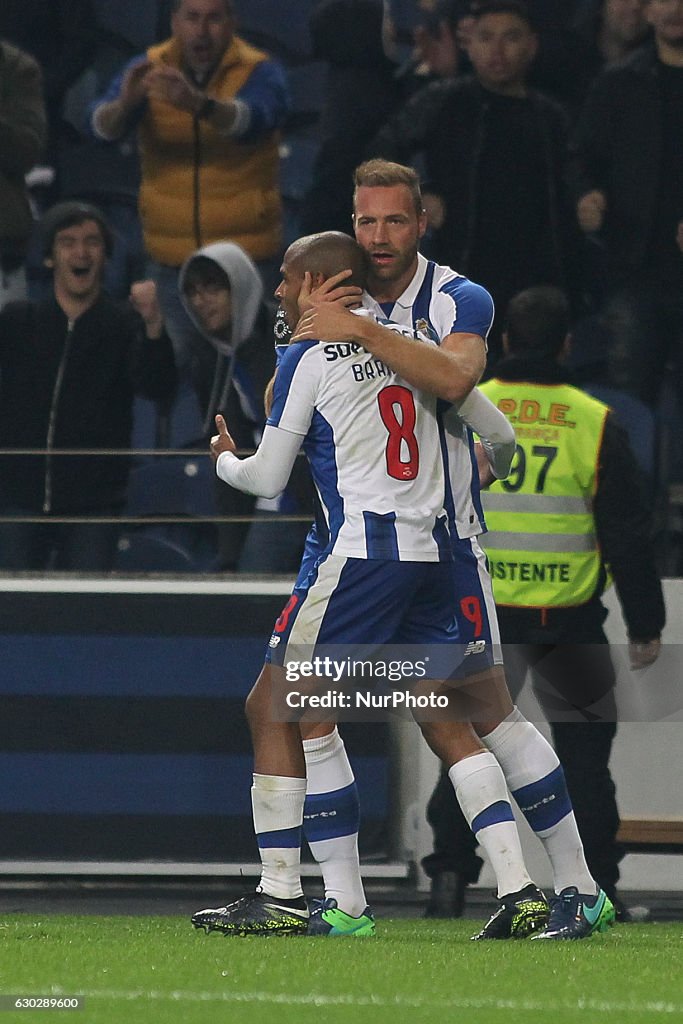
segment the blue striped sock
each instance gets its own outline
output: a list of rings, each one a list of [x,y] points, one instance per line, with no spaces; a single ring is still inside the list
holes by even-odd
[[[543,844],[552,866],[555,892],[559,892],[573,884],[581,892],[594,892],[596,885],[588,869],[562,767],[551,745],[533,724],[527,721],[516,708],[490,733],[483,737],[482,741],[499,761],[511,793],[531,827]]]
[[[448,773],[465,816],[478,841],[484,849],[495,873],[499,896],[519,891],[532,882],[525,866],[518,833],[502,771],[495,757],[489,751],[483,751],[453,764]]]
[[[360,870],[358,847],[360,808],[357,788],[343,741],[335,728],[332,732],[303,742],[308,782],[304,811],[303,830],[311,850],[322,871],[326,898],[334,898],[340,908],[352,916],[359,916],[366,909],[366,900]]]

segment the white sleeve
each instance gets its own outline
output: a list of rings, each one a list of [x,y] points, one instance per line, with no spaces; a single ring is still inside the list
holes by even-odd
[[[216,464],[216,472],[219,478],[239,490],[265,498],[274,498],[283,490],[287,483],[303,439],[301,435],[273,426],[267,425],[258,449],[254,455],[244,459],[240,459],[230,452],[223,452],[218,458]]]
[[[454,432],[449,430],[449,419],[453,416],[457,416],[469,426],[479,437],[494,475],[497,479],[503,479],[508,475],[516,447],[514,429],[506,417],[478,388],[474,388],[458,409],[454,405],[446,414],[444,422],[447,430]]]

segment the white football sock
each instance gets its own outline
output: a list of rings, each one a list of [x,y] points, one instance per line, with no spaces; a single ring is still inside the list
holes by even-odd
[[[579,892],[589,894],[596,892],[597,885],[589,871],[561,765],[551,745],[533,724],[527,721],[515,706],[512,713],[491,732],[481,740],[495,756],[503,771],[509,789],[531,827],[543,844],[552,866],[555,892],[559,892],[567,886],[576,886]]]
[[[315,859],[321,866],[326,898],[334,898],[341,910],[354,917],[361,916],[367,905],[360,871],[358,847],[359,803],[355,780],[343,741],[336,728],[325,736],[303,741],[308,783],[304,808],[303,831]]]
[[[300,874],[300,856],[303,810],[306,788],[306,779],[264,775],[254,773],[251,793],[254,825],[262,864],[262,873],[258,889],[272,896],[280,898],[294,898],[303,896]]]
[[[466,758],[451,766],[448,773],[464,814],[478,841],[486,852],[496,877],[499,897],[521,890],[532,881],[525,867],[519,837],[502,771],[495,757],[489,752],[483,752]]]

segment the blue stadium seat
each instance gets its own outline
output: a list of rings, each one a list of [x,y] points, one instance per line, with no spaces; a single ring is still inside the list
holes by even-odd
[[[181,448],[205,443],[202,439],[203,427],[196,395],[188,377],[184,376],[180,379],[177,395],[169,412],[160,413],[157,404],[140,396],[135,399],[133,410],[132,449],[151,449],[159,447]]]
[[[185,456],[161,456],[134,467],[130,476],[126,511],[128,515],[143,516],[147,515],[192,516],[210,516],[216,514],[214,478],[213,466],[208,455],[189,455]]]
[[[164,440],[164,444],[174,448],[203,445],[203,424],[198,401],[194,388],[187,376],[181,376],[177,395],[169,416],[167,436]]]
[[[115,566],[115,571],[123,574],[134,573],[166,572],[171,573],[190,573],[204,571],[197,563],[190,550],[159,532],[147,532],[150,528],[132,529],[123,533],[119,540]]]
[[[139,464],[131,471],[126,512],[129,516],[152,517],[182,517],[182,522],[132,524],[122,537],[116,569],[122,572],[191,572],[198,573],[215,571],[217,566],[217,528],[214,523],[195,522],[193,518],[216,515],[214,471],[209,456],[197,455],[159,457]]]
[[[158,416],[156,403],[147,399],[137,396],[134,401],[133,408],[133,424],[131,440],[132,449],[151,449],[156,447],[157,441],[157,430]]]

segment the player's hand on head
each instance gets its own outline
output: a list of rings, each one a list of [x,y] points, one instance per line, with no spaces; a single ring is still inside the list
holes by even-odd
[[[326,342],[339,342],[347,340],[352,336],[357,325],[357,318],[344,305],[323,302],[304,313],[301,317],[292,336],[292,342],[304,340],[314,340]]]
[[[312,308],[311,296],[313,291],[312,276],[310,272],[306,271],[304,277],[297,301],[299,314],[300,316],[309,309]]]
[[[218,414],[215,418],[215,422],[218,433],[211,438],[210,445],[210,450],[211,456],[215,462],[223,452],[230,452],[235,453],[237,449],[233,440],[227,429],[227,426],[222,415]]]
[[[360,303],[362,296],[362,291],[360,287],[344,283],[352,274],[352,269],[346,269],[330,277],[318,286],[314,286],[311,272],[304,273],[304,281],[298,299],[299,314],[303,314],[320,303],[337,303],[345,307],[355,306]]]

